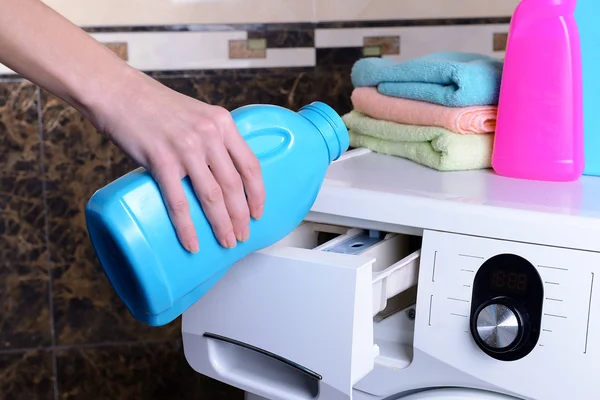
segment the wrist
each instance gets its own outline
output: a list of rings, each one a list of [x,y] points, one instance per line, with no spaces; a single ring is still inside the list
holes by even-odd
[[[98,72],[97,79],[91,79],[85,84],[74,85],[74,95],[76,106],[81,113],[92,122],[98,131],[105,133],[110,131],[110,121],[120,117],[119,114],[124,111],[125,107],[133,101],[133,97],[137,94],[136,90],[143,86],[144,79],[148,77],[140,71],[119,60],[110,68],[103,68],[101,72]]]

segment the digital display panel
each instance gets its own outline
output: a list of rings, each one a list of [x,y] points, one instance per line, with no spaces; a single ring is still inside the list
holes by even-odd
[[[498,290],[515,292],[520,293],[527,291],[528,281],[528,274],[521,272],[515,272],[514,269],[507,269],[496,267],[491,271],[490,278],[490,284],[491,288]]]

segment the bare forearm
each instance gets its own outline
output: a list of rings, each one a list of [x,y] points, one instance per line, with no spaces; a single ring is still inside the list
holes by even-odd
[[[119,83],[127,80],[127,75],[137,74],[113,53],[82,30],[38,0],[0,0],[0,62],[21,75],[58,96],[79,110],[92,120],[96,119],[91,110],[100,110],[104,108],[103,102],[109,102],[119,97],[115,92],[121,88]]]

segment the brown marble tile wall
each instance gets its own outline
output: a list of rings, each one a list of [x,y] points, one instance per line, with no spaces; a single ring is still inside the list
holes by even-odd
[[[36,351],[30,350],[28,351],[5,353],[0,353],[0,398],[4,399],[27,400],[35,399],[46,400],[50,400],[54,399],[54,390],[53,355],[51,351],[42,350]]]
[[[128,399],[195,399],[218,400],[243,399],[242,394],[221,383],[209,379],[192,371],[184,358],[182,346],[176,342],[167,342],[158,344],[139,343],[120,346],[108,346],[88,348],[74,348],[56,351],[57,375],[61,400],[83,399],[87,400]]]
[[[0,85],[0,308],[2,317],[0,319],[0,350],[7,350],[50,346],[51,340],[49,298],[48,294],[49,286],[47,264],[47,251],[45,229],[45,209],[43,197],[43,178],[41,166],[41,139],[37,113],[38,102],[37,89],[34,85],[24,82],[11,82]]]
[[[128,400],[153,399],[242,399],[242,392],[195,373],[186,363],[180,341],[180,320],[161,328],[151,328],[133,319],[113,291],[98,264],[87,236],[84,217],[85,204],[95,190],[134,168],[136,164],[94,129],[79,113],[60,100],[26,81],[0,81],[0,308],[0,399]],[[338,65],[325,68],[313,68],[205,71],[182,74],[174,72],[153,75],[157,80],[186,95],[231,109],[250,103],[271,103],[295,109],[316,100],[325,101],[342,114],[350,110],[350,65]]]
[[[52,295],[56,345],[68,345],[139,340],[158,340],[179,338],[179,327],[176,322],[166,327],[152,328],[132,319],[125,307],[115,294],[97,263],[87,235],[84,212],[85,204],[94,191],[138,166],[108,140],[96,132],[92,125],[75,110],[57,98],[41,91],[41,120],[43,135],[46,209],[48,229],[48,252],[52,283]]]

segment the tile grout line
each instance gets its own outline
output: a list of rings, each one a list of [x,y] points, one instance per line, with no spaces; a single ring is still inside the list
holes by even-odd
[[[40,86],[36,86],[38,127],[40,143],[40,166],[42,177],[42,196],[44,207],[45,243],[46,251],[46,261],[48,277],[48,297],[51,339],[51,347],[54,349],[56,345],[55,325],[54,316],[53,285],[52,266],[50,256],[50,248],[49,229],[47,195],[45,157],[44,134],[42,106],[42,94]],[[54,400],[59,400],[58,392],[57,365],[56,352],[52,349],[53,388],[53,394]]]

